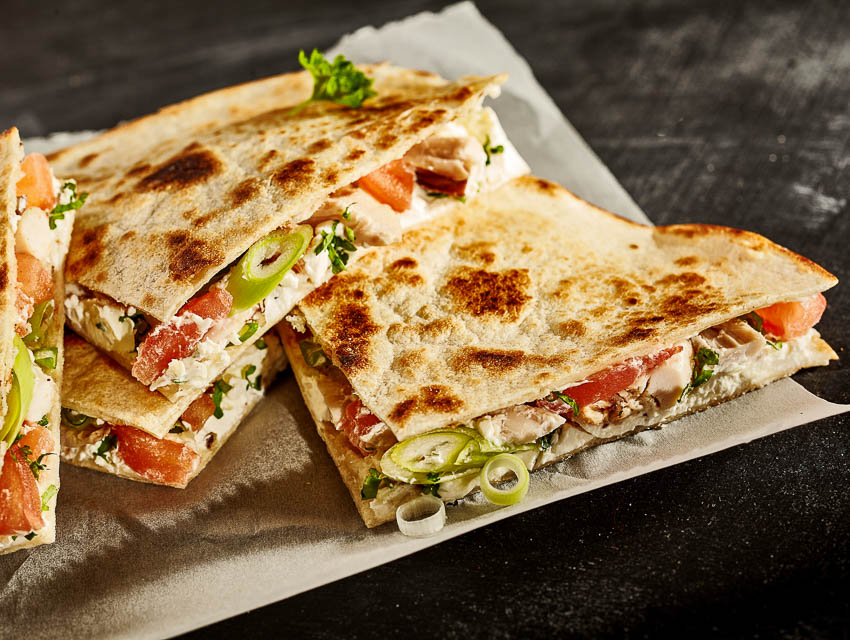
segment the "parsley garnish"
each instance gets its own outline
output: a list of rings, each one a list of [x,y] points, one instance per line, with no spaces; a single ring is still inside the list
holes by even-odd
[[[245,324],[240,331],[238,335],[240,342],[243,343],[247,340],[257,332],[259,326],[257,322],[251,321]]]
[[[267,347],[267,343],[266,345],[265,341],[261,338],[254,343],[255,348],[259,350],[265,350]]]
[[[298,343],[302,356],[307,364],[312,367],[319,367],[328,364],[329,360],[321,347],[318,343],[308,340],[303,340]]]
[[[95,453],[95,458],[102,457],[106,463],[111,464],[111,460],[106,454],[111,450],[117,446],[117,435],[113,433],[110,433],[102,439],[96,452]]]
[[[354,231],[343,224],[344,237],[336,236],[336,229],[340,225],[339,221],[333,221],[330,233],[324,230],[321,231],[322,235],[322,239],[315,248],[315,254],[318,255],[327,250],[332,267],[332,273],[337,274],[344,270],[349,259],[348,252],[353,252],[357,250],[356,246],[353,243],[355,239]]]
[[[350,204],[345,207],[346,208],[342,211],[341,215],[343,219],[348,220],[352,217],[351,216],[350,208],[354,205]]]
[[[214,383],[212,398],[215,405],[215,410],[213,415],[220,420],[223,416],[223,411],[221,407],[221,403],[224,395],[232,389],[232,386],[223,380],[219,380]]]
[[[101,322],[97,322],[95,326],[96,326],[96,328],[102,331],[105,331],[105,327],[103,323]]]
[[[553,433],[550,433],[543,436],[539,439],[539,446],[541,451],[544,451],[550,449],[552,444]]]
[[[120,317],[118,322],[124,322],[124,320],[129,318],[133,323],[134,341],[137,348],[144,336],[151,327],[141,312],[137,312],[137,313]]]
[[[428,472],[426,477],[430,482],[435,483],[439,483],[442,474],[438,472]]]
[[[713,374],[713,370],[705,368],[708,365],[716,365],[720,361],[717,352],[704,347],[700,347],[694,357],[694,366],[691,381],[683,389],[677,401],[680,402],[688,394],[696,388],[709,381]]]
[[[186,430],[180,422],[178,421],[169,431],[169,433],[175,434],[179,434],[185,432]]]
[[[361,490],[361,499],[366,500],[375,498],[379,489],[383,486],[392,486],[392,484],[385,475],[379,472],[374,468],[370,468],[367,475],[364,480]]]
[[[751,311],[742,318],[754,329],[765,337],[765,340],[768,345],[777,350],[781,349],[783,345],[783,341],[772,341],[766,337],[763,327],[763,319],[759,314],[754,311]]]
[[[578,416],[580,410],[578,405],[576,401],[569,396],[561,392],[553,391],[551,395],[565,403],[571,408],[573,416]]]
[[[504,145],[490,146],[490,139],[489,135],[488,135],[483,146],[484,151],[486,155],[486,159],[485,166],[489,166],[491,163],[491,155],[498,154],[504,152]]]
[[[52,211],[48,214],[49,220],[49,228],[53,231],[56,227],[56,221],[65,219],[64,213],[71,210],[76,210],[81,208],[89,194],[84,192],[78,196],[76,192],[76,183],[69,181],[62,184],[62,190],[68,189],[72,192],[72,196],[70,200],[67,204],[57,204]]]
[[[423,485],[423,494],[429,494],[439,498],[441,497],[439,493],[439,484],[431,484],[429,485]]]
[[[251,364],[250,365],[246,365],[242,368],[241,373],[242,377],[247,381],[247,388],[253,388],[259,390],[261,387],[261,380],[262,376],[258,374],[253,383],[250,379],[249,376],[253,375],[257,368],[255,365]]]
[[[49,419],[46,413],[37,423],[37,425],[41,426],[45,426],[45,427],[49,425]]]
[[[26,539],[31,541],[32,539],[38,535],[35,531],[34,531],[27,534],[24,536]]]
[[[55,485],[51,484],[47,488],[41,498],[41,504],[42,502],[41,511],[49,511],[48,502],[58,493],[58,489]]]
[[[313,94],[310,98],[293,109],[290,114],[296,113],[312,102],[323,101],[329,101],[352,108],[359,108],[366,99],[376,95],[375,91],[371,88],[373,80],[357,69],[352,62],[341,55],[337,55],[332,64],[319,51],[314,48],[309,58],[302,49],[298,57],[299,63],[312,75],[314,82]]]
[[[18,446],[17,453],[21,454],[25,463],[28,465],[35,479],[39,479],[40,471],[47,469],[46,465],[42,463],[44,458],[50,455],[57,455],[50,452],[41,454],[37,459],[32,459],[33,452],[29,445]],[[10,451],[12,458],[17,462],[17,458],[14,452]]]

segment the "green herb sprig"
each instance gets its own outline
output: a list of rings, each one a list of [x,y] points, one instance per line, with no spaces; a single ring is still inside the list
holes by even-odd
[[[567,404],[571,409],[574,417],[578,416],[580,409],[577,403],[574,399],[567,395],[561,392],[553,391],[551,395]]]
[[[116,434],[110,433],[102,439],[95,454],[95,458],[102,457],[106,463],[111,464],[111,460],[108,456],[107,453],[117,446],[118,439]]]
[[[223,416],[223,411],[221,407],[221,403],[224,396],[227,393],[232,389],[232,386],[223,380],[219,380],[214,383],[213,390],[212,399],[215,405],[215,409],[213,414],[217,419],[221,419]]]
[[[312,102],[328,101],[352,108],[360,108],[365,100],[378,94],[372,88],[373,79],[367,76],[356,68],[353,63],[341,55],[337,55],[333,62],[328,61],[316,48],[308,57],[302,49],[299,53],[298,60],[302,67],[311,73],[314,81],[313,94],[309,99],[292,109],[289,114],[295,114]]]
[[[486,159],[485,166],[489,166],[491,163],[491,155],[503,153],[504,151],[504,146],[502,145],[490,146],[490,139],[489,135],[488,135],[483,146],[484,151],[486,155]]]
[[[712,366],[718,364],[719,360],[719,355],[715,351],[701,346],[697,351],[693,358],[694,364],[691,381],[683,389],[677,401],[681,403],[681,400],[695,389],[710,380],[713,374],[713,369],[707,369],[706,366]]]
[[[767,344],[776,350],[783,348],[783,341],[772,341],[768,339],[763,328],[763,319],[759,314],[754,311],[752,311],[742,317],[749,325],[763,336],[764,336]]]
[[[321,230],[322,236],[321,240],[317,245],[314,252],[319,255],[326,250],[331,263],[333,273],[337,274],[345,270],[349,257],[349,253],[358,250],[354,244],[355,238],[354,230],[342,224],[344,235],[339,237],[336,233],[336,229],[341,223],[335,220],[332,224],[331,231]]]
[[[378,471],[374,468],[370,468],[361,488],[361,500],[367,500],[375,498],[380,488],[389,487],[393,487],[394,483],[386,476]]]
[[[244,366],[241,371],[241,375],[247,382],[247,388],[252,388],[257,390],[261,390],[261,383],[262,375],[258,374],[252,382],[250,376],[256,372],[257,367],[252,364]]]
[[[44,493],[41,497],[41,509],[44,513],[44,511],[49,511],[49,501],[58,493],[58,489],[55,485],[51,484],[47,488]]]
[[[72,192],[72,196],[70,200],[67,204],[57,204],[52,211],[48,214],[49,222],[49,228],[53,231],[56,227],[56,221],[65,219],[65,212],[72,210],[78,210],[83,206],[89,194],[85,192],[77,195],[76,190],[76,183],[69,181],[62,184],[62,190],[68,189]]]

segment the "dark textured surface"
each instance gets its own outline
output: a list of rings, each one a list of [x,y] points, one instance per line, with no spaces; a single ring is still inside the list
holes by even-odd
[[[197,637],[230,637],[238,634],[331,637],[573,637],[626,636],[847,637],[850,629],[850,479],[848,417],[842,415],[526,513],[412,556],[196,632]],[[850,155],[850,8],[846,3],[634,2],[609,1],[548,3],[486,2],[479,7],[510,39],[569,118],[655,223],[697,221],[738,226],[758,231],[820,262],[844,281],[850,280],[848,194]],[[355,8],[320,2],[98,2],[87,0],[54,5],[5,1],[0,34],[0,129],[17,122],[25,135],[106,126],[203,91],[289,69],[299,48],[330,46],[341,34],[364,24],[378,24],[444,3],[404,0]],[[841,285],[831,291],[821,330],[844,360],[849,339],[850,293]],[[807,388],[832,401],[850,402],[850,374],[843,362],[795,376]]]

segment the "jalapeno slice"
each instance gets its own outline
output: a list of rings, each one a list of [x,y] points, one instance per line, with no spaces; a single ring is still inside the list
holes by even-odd
[[[20,338],[15,336],[13,342],[17,352],[13,366],[13,371],[11,387],[7,399],[7,411],[2,429],[0,433],[0,440],[6,441],[9,445],[13,444],[19,432],[22,423],[31,403],[34,384],[34,375],[28,349]]]

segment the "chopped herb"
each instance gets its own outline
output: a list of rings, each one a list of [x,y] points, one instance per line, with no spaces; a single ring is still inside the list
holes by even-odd
[[[341,215],[343,219],[348,220],[351,218],[351,214],[350,209],[353,205],[354,204],[348,204],[342,212]]]
[[[33,356],[35,363],[42,367],[42,369],[49,370],[55,369],[58,359],[58,347],[46,347],[44,348],[40,348],[33,351]]]
[[[315,249],[315,254],[318,255],[327,250],[332,267],[332,273],[337,274],[344,270],[349,258],[348,252],[353,252],[357,250],[356,246],[353,243],[355,238],[354,231],[342,224],[345,236],[344,238],[335,234],[340,221],[334,221],[330,233],[322,229],[322,238]]]
[[[312,367],[318,367],[323,366],[329,363],[329,360],[322,348],[318,343],[308,340],[302,340],[299,344],[302,356],[307,364]]]
[[[551,448],[552,444],[553,433],[550,433],[543,436],[539,439],[539,446],[541,451],[547,450]]]
[[[439,484],[432,484],[428,485],[423,485],[423,494],[429,494],[439,498],[441,497],[439,493]]]
[[[578,405],[576,401],[569,396],[561,392],[553,391],[551,395],[559,399],[565,403],[571,408],[573,416],[578,416],[580,410]]]
[[[253,383],[250,379],[249,376],[253,375],[257,368],[255,365],[251,364],[250,365],[246,365],[242,368],[241,373],[242,377],[247,381],[247,388],[253,388],[259,390],[261,387],[261,380],[262,376],[258,374]]]
[[[12,444],[13,446],[19,442],[24,436],[24,434],[23,433],[19,431],[19,432],[16,436]]]
[[[24,536],[26,539],[31,541],[34,537],[35,538],[38,534],[34,531],[27,534]]]
[[[450,197],[463,203],[466,203],[466,196],[458,196],[440,192],[426,192],[426,196],[437,199]]]
[[[484,151],[486,155],[486,159],[485,166],[489,166],[491,163],[491,155],[498,154],[504,152],[504,145],[490,146],[490,139],[489,135],[488,135],[483,146]]]
[[[47,415],[46,414],[36,423],[40,426],[45,426],[45,427],[49,425],[49,419]]]
[[[174,434],[178,434],[182,433],[186,431],[185,427],[178,421],[168,432]]]
[[[17,452],[22,456],[24,461],[29,467],[35,479],[38,479],[41,471],[49,468],[42,462],[45,457],[56,454],[50,452],[41,454],[37,459],[32,459],[33,452],[29,445],[25,445],[21,447],[18,447]],[[15,453],[10,450],[10,454],[15,461],[18,461]]]
[[[131,315],[123,316],[118,320],[122,322],[128,317],[133,323],[134,341],[137,348],[144,336],[150,328],[150,325],[141,312],[136,313]]]
[[[266,345],[265,341],[261,338],[254,343],[255,348],[259,350],[265,350],[267,347],[267,343]]]
[[[291,110],[290,114],[296,113],[312,102],[323,101],[329,101],[352,108],[359,108],[366,99],[376,95],[375,91],[371,88],[373,80],[357,69],[352,62],[347,60],[341,55],[337,55],[331,64],[318,50],[314,49],[309,57],[301,50],[298,57],[300,65],[312,74],[314,82],[313,94],[310,98]]]
[[[759,314],[754,311],[752,311],[742,317],[750,326],[764,336],[767,344],[777,350],[781,349],[783,346],[783,341],[772,341],[767,338],[763,326],[763,319]]]
[[[117,435],[113,433],[110,433],[101,440],[98,448],[95,454],[95,458],[102,457],[106,463],[112,464],[110,458],[107,456],[108,452],[115,448],[117,444]]]
[[[41,506],[42,511],[49,511],[49,501],[58,493],[58,489],[55,485],[51,484],[47,488],[41,498],[42,508]]]
[[[696,388],[709,381],[713,374],[713,369],[706,369],[706,365],[716,365],[719,361],[719,355],[714,351],[704,347],[700,347],[694,357],[694,366],[691,381],[683,389],[677,401],[679,402]]]
[[[438,472],[428,472],[426,477],[430,482],[435,483],[439,483],[442,474]]]
[[[96,328],[102,331],[104,331],[106,330],[104,324],[101,322],[97,322],[95,326],[96,326]]]
[[[361,499],[366,500],[375,498],[379,489],[386,486],[390,487],[394,485],[385,475],[379,472],[374,468],[370,468],[361,488]]]
[[[257,322],[251,321],[243,326],[238,335],[240,343],[244,343],[246,341],[257,332],[259,326]]]
[[[49,228],[53,231],[56,227],[56,221],[65,219],[64,213],[71,210],[76,210],[81,208],[89,194],[84,192],[78,196],[76,192],[76,184],[70,181],[62,184],[62,190],[68,189],[72,192],[72,196],[70,200],[67,204],[57,204],[52,211],[48,214],[49,220]]]
[[[221,407],[221,402],[225,394],[231,390],[233,387],[223,380],[219,380],[214,383],[212,398],[215,405],[215,410],[213,415],[220,420],[223,416],[223,411]]]

